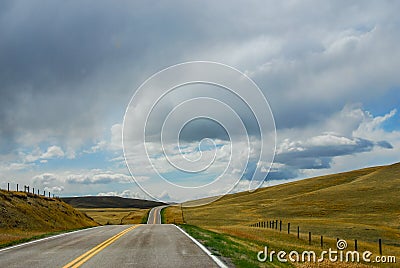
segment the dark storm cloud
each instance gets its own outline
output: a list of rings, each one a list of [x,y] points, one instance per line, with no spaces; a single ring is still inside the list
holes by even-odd
[[[152,59],[157,58],[164,53],[172,57],[177,54],[171,50],[175,42],[183,42],[186,24],[174,22],[172,12],[167,12],[166,6],[159,4],[149,9],[145,3],[127,1],[116,4],[104,1],[43,1],[39,2],[19,1],[2,2],[0,14],[0,123],[1,127],[0,136],[2,149],[8,149],[19,133],[44,132],[43,136],[58,136],[62,139],[82,139],[93,138],[101,127],[111,109],[122,118],[122,113],[133,90],[144,79],[139,75],[146,69],[157,70]],[[161,65],[166,59],[156,62]],[[181,35],[179,40],[175,35]]]
[[[374,3],[366,1],[362,4],[342,2],[284,3],[280,1],[270,2],[251,1],[247,3],[230,1],[226,3],[172,1],[151,4],[137,1],[87,1],[1,1],[0,7],[0,150],[10,150],[14,140],[25,134],[26,143],[35,143],[52,138],[57,142],[71,142],[78,145],[88,140],[97,138],[104,129],[121,120],[131,94],[148,76],[172,64],[189,60],[213,60],[231,64],[242,71],[248,70],[268,98],[275,116],[278,129],[299,128],[320,122],[342,108],[346,102],[370,100],[397,83],[398,49],[397,14],[389,2]],[[372,145],[362,141],[358,147],[337,147],[311,148],[299,158],[331,157],[370,150]],[[205,123],[186,130],[181,138],[191,141],[204,137],[225,138],[225,132],[216,130]],[[240,110],[250,135],[259,135],[254,119],[246,109]],[[292,163],[300,167],[314,166],[327,167],[326,159],[313,164],[308,160],[304,164]],[[286,162],[297,155],[278,155],[278,161]],[[366,83],[343,83],[352,78]],[[382,58],[386,66],[375,66]],[[391,147],[382,143],[382,147]]]
[[[227,41],[241,38],[238,34],[248,35],[249,33],[231,25],[236,20],[225,10],[224,5],[187,3],[179,1],[149,4],[145,2],[121,1],[117,2],[94,1],[3,1],[0,13],[0,117],[2,148],[16,140],[22,133],[36,139],[25,143],[34,143],[51,136],[61,141],[71,140],[79,145],[86,140],[98,136],[106,121],[110,124],[121,121],[124,110],[133,92],[148,76],[164,67],[179,62],[196,58],[196,52],[207,46],[216,44],[221,40]],[[232,5],[231,9],[240,10],[242,5]],[[210,28],[218,23],[219,27]]]
[[[284,164],[286,171],[290,170],[293,174],[302,169],[327,169],[331,167],[332,159],[335,157],[349,155],[353,155],[357,153],[370,152],[375,147],[379,147],[387,149],[392,149],[393,147],[388,141],[381,141],[375,143],[369,140],[358,138],[335,137],[337,142],[336,144],[322,144],[328,139],[329,135],[318,137],[320,141],[319,144],[306,143],[296,148],[294,147],[286,151],[277,153],[275,157],[275,162],[278,163]],[[291,177],[285,177],[283,173],[281,179],[286,179]]]

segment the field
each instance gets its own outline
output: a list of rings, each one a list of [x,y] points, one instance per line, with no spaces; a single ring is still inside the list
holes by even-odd
[[[6,191],[0,190],[0,247],[14,243],[21,240],[32,239],[32,237],[40,237],[47,234],[99,225],[83,213],[79,212],[69,205],[56,199],[20,192]]]
[[[86,208],[88,209],[81,208],[80,211],[86,214],[100,224],[104,225],[109,224],[138,224],[147,222],[147,217],[150,209],[126,208]]]
[[[183,219],[180,205],[168,208],[164,213],[167,222],[183,222],[219,233],[267,245],[274,250],[309,249],[321,250],[320,237],[323,236],[323,248],[336,248],[336,238],[345,239],[348,243],[350,249],[354,249],[354,240],[357,239],[359,251],[369,250],[375,254],[379,254],[378,239],[382,239],[384,255],[400,256],[400,163],[389,166],[368,168],[350,172],[319,177],[261,189],[251,193],[246,192],[224,196],[219,200],[206,206],[194,207],[184,207],[197,201],[183,204]],[[251,224],[272,220],[282,221],[282,231],[274,229],[250,227]],[[287,223],[291,223],[291,234],[287,234]],[[310,246],[308,240],[309,231],[312,235],[312,241]],[[300,229],[300,239],[297,238],[297,225]],[[263,249],[259,246],[253,252]]]

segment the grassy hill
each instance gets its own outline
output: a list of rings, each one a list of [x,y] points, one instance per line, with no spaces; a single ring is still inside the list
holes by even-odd
[[[65,203],[56,199],[20,192],[9,192],[0,190],[0,245],[14,241],[48,233],[94,226],[99,225],[83,213],[77,210]]]
[[[309,248],[308,241],[308,232],[312,232],[313,245],[318,248],[320,235],[323,235],[327,245],[334,247],[337,238],[346,239],[351,245],[356,238],[361,249],[370,249],[376,253],[378,238],[382,239],[386,253],[393,252],[399,257],[400,251],[400,162],[393,165],[369,168],[348,172],[318,177],[260,189],[251,193],[243,192],[224,196],[219,200],[208,205],[197,207],[184,207],[197,202],[193,201],[183,204],[183,213],[185,222],[206,229],[271,245],[277,249],[298,247]],[[283,225],[282,232],[269,229],[249,227],[251,223],[282,219]],[[165,213],[168,222],[182,222],[180,207],[168,208]],[[287,222],[291,223],[291,235],[287,234]],[[300,240],[296,238],[297,225],[300,229]]]
[[[165,203],[147,200],[125,198],[114,196],[85,196],[83,197],[69,197],[61,198],[61,200],[67,203],[76,208],[138,208],[145,209],[152,208],[158,206],[165,205]]]

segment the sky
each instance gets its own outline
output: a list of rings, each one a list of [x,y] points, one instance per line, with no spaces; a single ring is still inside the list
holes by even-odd
[[[6,188],[7,183],[25,185],[48,191],[60,196],[105,195],[177,201],[248,190],[253,178],[259,183],[253,189],[311,177],[400,161],[400,75],[400,22],[398,1],[177,1],[152,2],[144,1],[38,1],[6,0],[0,2],[0,188]],[[167,92],[167,86],[186,79],[197,80],[197,76],[230,84],[253,81],[257,87],[249,86],[236,95],[229,89],[210,83],[188,84]],[[178,64],[194,61],[218,63],[189,71]],[[169,66],[165,77],[151,84]],[[148,107],[154,107],[145,117]],[[161,131],[165,125],[164,140]]]

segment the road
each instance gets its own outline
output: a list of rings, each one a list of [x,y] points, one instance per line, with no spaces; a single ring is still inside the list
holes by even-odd
[[[160,207],[156,207],[152,208],[149,214],[148,221],[147,219],[147,224],[161,224],[161,217],[160,213],[163,208],[167,206],[158,206]]]
[[[0,250],[0,266],[9,268],[14,267],[96,267],[188,267],[219,267],[216,262],[188,237],[174,225],[149,224],[147,225],[111,225],[92,228],[62,235],[34,242]],[[155,210],[153,222],[159,222],[159,210]]]

